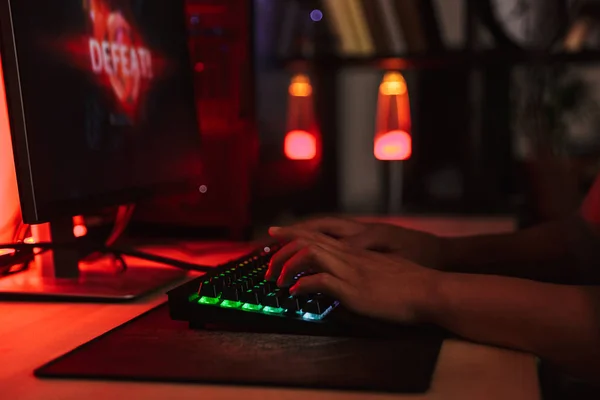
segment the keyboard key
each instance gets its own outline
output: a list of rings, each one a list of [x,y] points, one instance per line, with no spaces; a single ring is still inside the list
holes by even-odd
[[[262,296],[263,296],[269,293],[265,284],[261,282],[261,283],[258,284],[254,286],[254,290]]]
[[[243,277],[246,271],[243,268],[239,267],[234,271],[234,276],[237,280],[238,279],[242,278],[242,275]]]
[[[233,277],[233,272],[229,270],[228,270],[221,274],[222,275],[224,276],[222,277],[224,285],[228,285],[234,280]]]
[[[250,289],[243,293],[241,300],[246,303],[251,304],[257,305],[261,304],[260,300],[261,300],[263,296],[258,292],[254,289]]]
[[[222,297],[225,300],[239,301],[240,299],[240,295],[242,291],[235,285],[230,285],[232,286],[225,287],[223,288]]]
[[[234,285],[238,287],[241,291],[245,291],[249,289],[249,288],[254,285],[249,285],[247,281],[242,277],[234,282]]]
[[[203,281],[199,289],[199,295],[202,296],[214,298],[218,297],[218,296],[220,292],[219,288],[210,281],[212,280],[207,280]]]
[[[334,300],[326,296],[321,295],[317,295],[316,297],[310,300],[302,307],[302,311],[308,313],[315,314],[319,315],[326,311],[326,310],[334,304]]]
[[[214,285],[214,286],[218,292],[222,292],[221,291],[224,285],[223,279],[221,276],[217,276],[211,279],[211,284]]]
[[[286,309],[289,311],[297,311],[301,310],[304,305],[308,300],[309,299],[303,296],[298,297],[294,296],[288,296],[282,303],[282,308]]]
[[[275,308],[281,308],[284,300],[289,296],[289,291],[279,288],[269,293],[264,297],[262,301],[263,305]]]
[[[251,273],[247,276],[246,282],[247,282],[249,286],[253,286],[260,282],[261,280],[255,274]]]

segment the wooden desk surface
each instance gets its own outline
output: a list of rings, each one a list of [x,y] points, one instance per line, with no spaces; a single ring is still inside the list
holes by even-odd
[[[0,303],[0,398],[20,400],[41,399],[49,400],[90,399],[228,399],[233,398],[256,399],[363,399],[367,397],[377,399],[496,399],[529,400],[540,399],[535,358],[531,355],[454,340],[445,341],[434,376],[432,388],[427,394],[420,396],[389,395],[324,391],[231,387],[223,386],[60,380],[41,380],[33,376],[34,369],[163,302],[166,296],[159,293],[137,302],[119,305],[103,304],[11,303]],[[403,219],[394,221],[435,232],[448,233],[448,226],[453,226],[451,234],[472,233],[483,231],[500,231],[509,229],[512,225],[507,220],[469,221],[429,219],[420,224],[417,219]],[[216,251],[209,256],[198,254],[196,260],[201,263],[218,263],[247,251],[247,247],[211,247]],[[197,254],[202,253],[202,246],[191,246]]]

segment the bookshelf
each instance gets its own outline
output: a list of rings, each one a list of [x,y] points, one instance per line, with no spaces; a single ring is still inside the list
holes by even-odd
[[[312,58],[300,57],[291,57],[278,60],[281,66],[294,70],[299,70],[316,67],[327,69],[336,69],[352,67],[362,67],[379,68],[384,70],[391,69],[407,70],[412,69],[439,69],[460,67],[465,68],[479,68],[500,66],[505,67],[513,67],[521,65],[536,65],[579,64],[591,64],[600,63],[600,51],[581,51],[573,53],[553,53],[537,51],[523,51],[492,49],[476,51],[462,50],[447,51],[438,53],[420,54],[386,55],[379,55],[371,57],[348,57],[332,54],[323,54]]]
[[[466,200],[460,202],[461,210],[479,210],[483,212],[508,212],[513,210],[504,206],[509,200],[499,206],[497,198],[508,191],[515,192],[516,161],[514,157],[510,121],[512,73],[514,68],[524,66],[591,65],[600,63],[600,51],[590,50],[571,52],[525,51],[507,45],[499,40],[492,46],[482,46],[481,33],[484,22],[475,9],[475,3],[483,0],[462,0],[464,15],[461,28],[465,43],[459,48],[449,50],[435,40],[439,27],[425,28],[424,32],[435,39],[429,41],[428,51],[422,52],[399,51],[387,53],[377,46],[359,55],[344,55],[336,52],[331,35],[323,24],[311,30],[311,39],[317,44],[308,51],[293,51],[276,59],[273,66],[291,71],[310,72],[322,86],[316,86],[316,93],[321,99],[317,112],[323,130],[325,153],[328,157],[325,168],[328,179],[334,179],[337,173],[335,163],[335,144],[340,136],[335,119],[338,114],[336,78],[339,72],[351,68],[416,71],[419,83],[413,90],[419,91],[421,110],[417,112],[415,124],[424,147],[431,148],[431,140],[424,137],[433,137],[444,123],[432,120],[431,115],[439,115],[438,109],[448,106],[461,116],[455,117],[457,140],[462,146],[469,141],[478,142],[460,155],[465,159],[460,161],[466,180]],[[436,86],[445,80],[457,80],[449,89],[461,94],[456,99],[445,102],[434,98],[440,97]],[[408,163],[426,165],[436,156],[430,153]],[[301,0],[301,4],[310,7],[325,3],[315,0]],[[477,112],[478,126],[471,125],[470,118]],[[382,3],[389,0],[365,0],[366,4]],[[414,176],[409,184],[419,185],[420,177]],[[373,37],[383,34],[373,29]],[[432,99],[435,106],[424,105]],[[478,104],[475,112],[472,104]],[[367,22],[372,16],[366,15]],[[403,50],[411,49],[408,45]]]

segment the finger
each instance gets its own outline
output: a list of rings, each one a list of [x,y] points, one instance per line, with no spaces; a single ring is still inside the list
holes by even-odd
[[[389,246],[385,246],[380,242],[382,242],[381,238],[374,234],[368,233],[364,234],[359,234],[344,238],[341,239],[342,242],[351,247],[356,248],[374,250],[382,251],[386,251]]]
[[[266,280],[274,281],[278,278],[285,263],[291,258],[299,251],[303,248],[306,247],[306,243],[296,240],[290,242],[284,246],[273,255],[270,261],[268,269],[265,275]]]
[[[314,219],[294,225],[293,227],[313,231],[317,231],[336,238],[340,238],[355,235],[362,231],[364,229],[364,225],[359,222],[353,220],[338,218],[328,217],[326,218]]]
[[[283,239],[290,242],[277,252],[273,257],[270,263],[266,276],[266,280],[276,280],[280,275],[284,264],[298,252],[301,248],[305,247],[308,243],[313,242],[327,244],[334,246],[340,246],[339,242],[318,232],[293,227],[285,228],[272,227],[268,230],[272,236],[279,239]]]
[[[294,286],[290,288],[290,294],[294,296],[309,295],[311,294],[322,293],[341,301],[344,302],[347,297],[346,295],[348,291],[347,284],[343,281],[330,274],[324,273],[317,274],[301,278]]]
[[[283,287],[290,286],[294,281],[294,277],[303,272],[311,270],[315,272],[325,272],[342,279],[350,272],[345,259],[346,255],[336,249],[313,243],[299,251],[285,263],[277,282],[278,286]]]

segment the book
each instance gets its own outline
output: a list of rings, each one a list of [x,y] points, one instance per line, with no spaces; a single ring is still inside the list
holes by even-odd
[[[334,33],[337,38],[338,48],[338,52],[346,56],[350,56],[359,55],[361,52],[358,35],[353,28],[352,19],[349,14],[350,10],[347,6],[346,0],[323,0],[324,18],[328,21],[330,28]]]
[[[392,53],[390,39],[383,23],[383,14],[378,1],[370,0],[362,0],[361,3],[368,28],[370,32],[376,52],[380,55],[383,54],[388,54]]]
[[[420,7],[418,3],[423,0],[397,0],[394,2],[396,11],[407,47],[407,50],[411,53],[425,53],[428,49],[428,41],[423,26],[423,22]]]
[[[389,52],[393,54],[401,54],[405,52],[407,47],[403,36],[402,29],[395,7],[394,0],[364,0],[365,2],[376,3],[381,13],[381,23],[388,41],[389,47]]]
[[[433,0],[417,0],[417,4],[420,17],[420,23],[424,37],[425,37],[427,45],[427,51],[441,51],[444,47],[444,42],[443,42],[437,10],[437,6]]]
[[[360,0],[338,0],[338,2],[342,2],[347,7],[348,13],[349,21],[355,33],[355,37],[358,42],[359,55],[365,57],[372,56],[376,52],[373,38],[369,29],[365,13]]]

